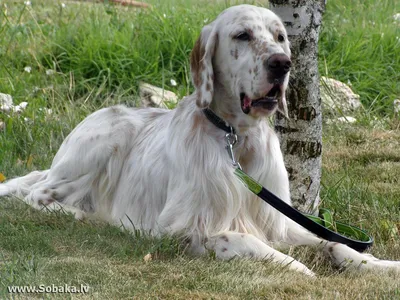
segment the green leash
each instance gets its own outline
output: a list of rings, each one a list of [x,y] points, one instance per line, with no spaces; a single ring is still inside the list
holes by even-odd
[[[373,244],[373,238],[369,236],[367,232],[357,227],[339,222],[335,222],[330,211],[326,209],[319,209],[319,217],[307,214],[304,214],[286,203],[270,192],[238,167],[235,169],[235,173],[249,190],[279,211],[294,221],[318,236],[326,240],[344,244],[360,252],[364,251]]]
[[[336,221],[334,221],[331,211],[325,208],[319,208],[319,217],[313,215],[303,214],[315,222],[331,230],[347,237],[351,237],[353,241],[357,242],[361,242],[363,244],[360,251],[362,252],[373,244],[373,238],[365,231],[355,226]]]

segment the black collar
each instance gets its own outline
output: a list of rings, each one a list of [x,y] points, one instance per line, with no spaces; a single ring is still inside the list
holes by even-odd
[[[209,121],[215,125],[217,127],[223,130],[228,133],[232,133],[234,134],[236,133],[235,129],[231,126],[225,121],[215,114],[211,109],[207,108],[206,108],[202,110],[204,111],[203,112]]]

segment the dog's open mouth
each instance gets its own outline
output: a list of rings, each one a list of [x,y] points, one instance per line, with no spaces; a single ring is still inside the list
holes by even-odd
[[[252,107],[265,109],[266,110],[272,110],[276,107],[278,103],[278,99],[280,98],[281,94],[281,86],[277,84],[276,83],[271,89],[265,96],[257,99],[252,99],[248,97],[245,93],[241,93],[240,95],[241,101],[241,106],[242,110],[245,114],[249,113]]]

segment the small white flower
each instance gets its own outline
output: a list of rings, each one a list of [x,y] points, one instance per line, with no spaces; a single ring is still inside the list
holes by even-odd
[[[65,3],[61,3],[61,7],[64,8],[66,7],[66,4]]]
[[[28,103],[26,102],[22,102],[18,105],[23,109],[25,109],[27,107]]]
[[[15,106],[14,108],[13,106],[13,111],[18,113],[24,111],[22,110],[26,110],[25,109],[28,104],[27,102],[21,102],[20,104]]]
[[[400,22],[400,13],[395,13],[397,14],[393,15],[393,19],[396,21]]]
[[[351,116],[345,116],[343,117],[339,117],[337,120],[342,123],[354,123],[358,120]]]
[[[205,19],[204,20],[203,22],[205,23],[208,23],[209,19],[207,18]]]
[[[13,106],[13,101],[12,96],[8,94],[0,93],[0,105]]]
[[[165,13],[164,12],[163,16],[165,19],[167,17]]]
[[[55,71],[51,69],[47,69],[49,70],[46,70],[46,75],[50,76],[55,74]]]
[[[171,79],[170,82],[171,86],[177,86],[177,84],[175,80],[173,79]]]
[[[7,112],[8,112],[14,108],[14,106],[5,104],[1,104],[0,107],[0,111]]]
[[[9,112],[13,110],[14,108],[12,97],[11,95],[0,93],[0,111],[7,112]]]
[[[32,68],[30,66],[26,66],[24,69],[25,72],[30,73],[31,73]]]
[[[31,1],[24,1],[24,5],[29,6],[31,6]]]
[[[395,99],[393,103],[394,108],[394,112],[397,114],[400,114],[400,99]]]

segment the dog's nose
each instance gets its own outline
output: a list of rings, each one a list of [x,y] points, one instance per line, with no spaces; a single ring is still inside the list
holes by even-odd
[[[269,57],[264,63],[264,65],[267,70],[270,74],[273,80],[274,79],[278,79],[282,77],[287,73],[288,73],[291,67],[291,61],[289,57],[285,54],[283,53],[279,53],[281,54],[274,54]]]

